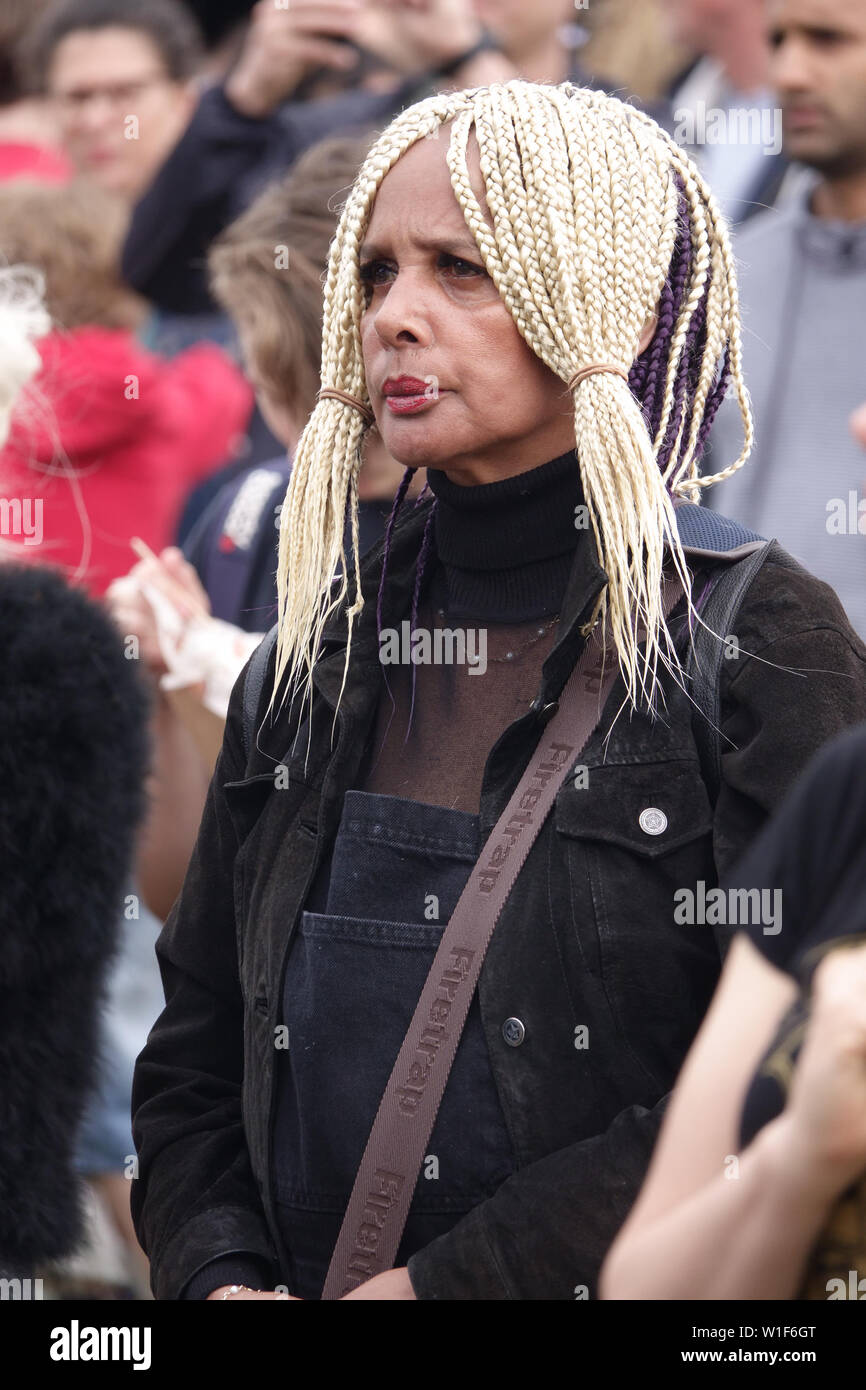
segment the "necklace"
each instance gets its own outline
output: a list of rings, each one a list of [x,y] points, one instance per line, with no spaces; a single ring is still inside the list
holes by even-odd
[[[535,633],[519,647],[508,651],[503,657],[488,657],[488,664],[496,664],[511,663],[526,650],[535,644],[560,621],[560,615],[557,615],[547,623],[537,628]],[[445,613],[443,609],[437,609],[439,618],[445,618]]]

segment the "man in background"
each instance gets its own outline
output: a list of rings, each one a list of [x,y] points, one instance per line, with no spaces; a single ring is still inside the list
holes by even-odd
[[[131,206],[139,198],[189,122],[198,96],[194,79],[203,59],[203,45],[195,20],[183,4],[170,0],[62,0],[48,9],[27,40],[27,55],[36,81],[54,109],[62,145],[76,172],[86,175]]]
[[[768,537],[775,537],[806,566],[835,588],[857,632],[866,636],[866,514],[866,502],[861,505],[863,458],[849,428],[850,416],[866,397],[866,0],[771,0],[767,8],[771,80],[783,113],[785,153],[811,170],[811,182],[789,209],[764,212],[739,233],[737,243],[744,328],[744,372],[752,396],[756,430],[755,449],[745,468],[710,494],[709,503]],[[736,459],[742,446],[739,416],[731,401],[724,402],[710,437],[711,453],[703,471],[719,472]]]

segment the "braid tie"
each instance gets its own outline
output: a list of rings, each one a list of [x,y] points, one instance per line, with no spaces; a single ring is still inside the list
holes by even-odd
[[[568,383],[568,391],[575,391],[583,380],[595,374],[607,372],[614,373],[628,381],[630,372],[614,364],[598,363],[593,363],[579,370]]]
[[[349,393],[336,388],[322,387],[317,394],[317,399],[331,398],[339,400],[358,411],[368,426],[373,424],[375,418],[371,408]]]

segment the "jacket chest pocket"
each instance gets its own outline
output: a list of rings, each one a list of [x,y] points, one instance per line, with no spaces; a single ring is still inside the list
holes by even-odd
[[[693,889],[702,878],[710,887],[716,880],[712,849],[712,810],[696,759],[668,760],[657,762],[600,765],[565,783],[555,802],[556,849],[562,859],[558,870],[568,879],[563,906],[569,913],[585,967],[600,980],[617,1030],[643,1070],[658,1084],[667,1086],[701,1020],[719,972],[718,948],[710,926],[681,922],[679,889]]]

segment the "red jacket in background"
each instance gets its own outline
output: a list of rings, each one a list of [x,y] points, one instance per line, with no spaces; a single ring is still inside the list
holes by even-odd
[[[144,350],[130,332],[89,327],[47,336],[39,344],[43,367],[18,411],[7,443],[0,457],[0,529],[22,559],[60,566],[70,581],[85,584],[92,594],[101,595],[113,579],[127,573],[137,558],[129,545],[130,536],[140,536],[155,552],[172,542],[188,491],[229,458],[252,413],[253,392],[239,370],[221,349],[204,342],[167,361]]]
[[[19,141],[0,141],[0,182],[20,178],[53,184],[65,184],[73,177],[73,168],[62,152],[57,148]]]

